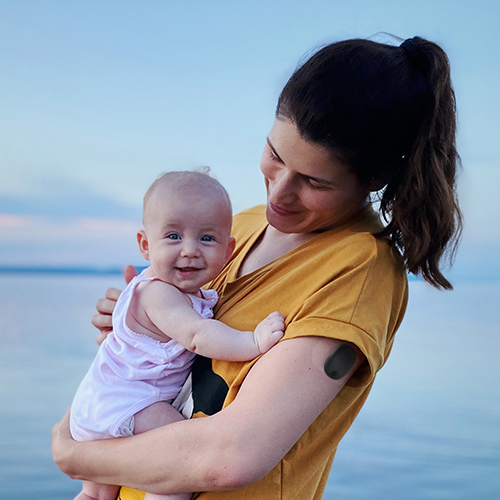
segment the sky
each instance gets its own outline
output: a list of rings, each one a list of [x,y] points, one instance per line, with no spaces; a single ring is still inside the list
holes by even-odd
[[[141,227],[141,198],[149,185],[162,171],[210,166],[214,176],[228,188],[235,212],[266,201],[259,161],[266,137],[274,119],[275,104],[281,88],[302,58],[323,44],[349,38],[368,38],[380,32],[389,32],[403,39],[417,35],[440,44],[449,56],[458,109],[458,148],[463,164],[457,180],[466,227],[453,274],[458,277],[500,278],[500,226],[496,203],[500,174],[496,149],[499,142],[500,90],[500,3],[495,0],[456,1],[448,0],[329,0],[203,1],[177,2],[166,0],[64,0],[0,0],[0,265],[143,265],[134,236]]]

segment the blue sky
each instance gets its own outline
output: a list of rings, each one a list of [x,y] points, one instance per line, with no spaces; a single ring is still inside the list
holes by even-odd
[[[300,59],[323,43],[348,38],[369,37],[378,32],[390,32],[402,38],[418,35],[441,44],[450,57],[459,113],[458,145],[464,167],[458,182],[466,221],[463,243],[457,259],[457,275],[500,275],[496,254],[500,254],[500,226],[496,212],[496,197],[500,179],[496,149],[499,142],[500,90],[500,33],[498,29],[500,3],[494,0],[463,1],[315,0],[175,2],[166,0],[0,1],[0,216],[0,264],[144,264],[136,250],[135,233],[140,226],[141,197],[153,179],[163,171],[209,165],[215,175],[228,189],[236,211],[264,201],[264,189],[258,166],[265,138],[272,124],[277,95]]]

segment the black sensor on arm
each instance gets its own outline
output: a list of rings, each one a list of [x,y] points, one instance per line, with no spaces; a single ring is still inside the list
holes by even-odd
[[[330,353],[325,362],[324,366],[324,370],[327,376],[335,380],[338,380],[344,377],[352,368],[356,360],[356,354],[353,348],[347,344],[340,344]]]

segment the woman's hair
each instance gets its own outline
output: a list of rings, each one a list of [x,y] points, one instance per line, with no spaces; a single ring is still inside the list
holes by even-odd
[[[452,261],[461,232],[462,221],[456,195],[455,172],[459,158],[455,147],[456,119],[455,101],[447,56],[440,47],[416,36],[397,47],[360,39],[343,41],[323,47],[295,71],[280,95],[276,115],[293,121],[304,139],[324,146],[352,170],[371,191],[386,187],[379,193],[381,214],[388,225],[377,236],[391,238],[402,253],[408,271],[423,278],[437,288],[452,289],[451,285],[440,271],[440,262],[446,255]]]

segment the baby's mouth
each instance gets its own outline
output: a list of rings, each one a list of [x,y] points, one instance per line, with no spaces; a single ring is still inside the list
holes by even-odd
[[[182,274],[190,274],[195,273],[201,270],[201,268],[189,267],[176,267],[176,270]]]

